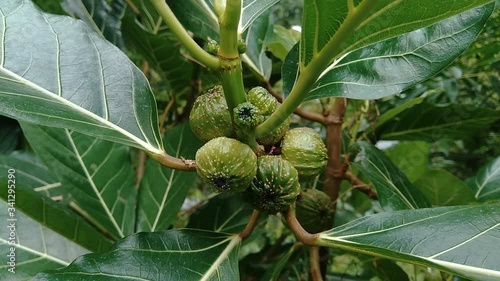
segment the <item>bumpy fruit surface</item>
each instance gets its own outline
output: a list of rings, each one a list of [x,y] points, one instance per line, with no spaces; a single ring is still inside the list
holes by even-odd
[[[249,102],[244,102],[235,107],[233,111],[234,121],[238,126],[247,127],[253,127],[263,122],[264,118],[260,112],[260,111],[256,106]]]
[[[300,191],[300,186],[296,169],[287,161],[278,156],[262,156],[258,158],[258,166],[257,173],[251,185],[245,193],[247,200],[257,209],[266,214],[275,214],[281,211],[285,211],[290,205],[294,203],[296,198]]]
[[[295,128],[286,132],[282,140],[281,147],[281,156],[292,164],[297,170],[301,179],[308,179],[317,175],[318,175],[327,164],[327,149],[320,136],[317,132],[310,128],[304,128]]]
[[[273,113],[276,109],[278,105],[278,102],[275,97],[270,94],[265,88],[261,87],[254,87],[249,91],[247,96],[247,100],[259,108],[261,114],[265,115],[269,115]]]
[[[217,192],[239,192],[243,191],[249,186],[256,174],[257,170],[257,157],[250,147],[234,139],[224,137],[220,137],[211,140],[198,150],[196,154],[196,169],[198,174],[206,184],[213,188]]]
[[[306,231],[313,233],[317,233],[331,228],[334,215],[334,205],[327,194],[316,189],[309,189],[301,194],[298,199],[296,205],[296,217]]]
[[[194,134],[202,141],[206,142],[217,137],[231,137],[235,136],[235,132],[233,128],[231,118],[221,85],[212,88],[205,93],[197,98],[190,113],[190,125]]]
[[[257,139],[257,143],[264,145],[272,145],[278,142],[285,134],[288,131],[290,123],[290,117],[288,117],[281,125],[268,134],[263,137]],[[268,116],[264,118],[267,120]]]

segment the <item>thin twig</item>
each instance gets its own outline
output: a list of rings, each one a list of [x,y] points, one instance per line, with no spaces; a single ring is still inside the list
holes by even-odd
[[[175,102],[175,98],[173,97],[172,97],[165,107],[164,111],[161,116],[159,125],[161,134],[163,134],[165,130],[164,126],[167,118],[168,117],[168,113]]]
[[[323,280],[320,267],[320,258],[319,251],[320,247],[314,246],[310,248],[310,271],[311,277],[313,281],[323,281]]]
[[[308,232],[302,227],[300,223],[295,216],[294,212],[290,209],[287,210],[283,212],[282,212],[289,227],[294,234],[298,240],[307,245],[315,245],[316,242],[319,237],[319,234],[312,234]]]
[[[360,180],[357,176],[349,171],[345,171],[344,178],[350,182],[353,188],[355,188],[366,194],[369,198],[375,199],[379,198],[375,190],[369,185]]]
[[[254,209],[250,219],[245,228],[239,235],[241,238],[243,240],[249,237],[253,231],[255,227],[260,216],[260,212],[259,211]]]
[[[133,13],[139,16],[140,14],[141,16],[141,12],[140,11],[131,0],[125,0],[126,4],[130,7]]]
[[[138,156],[138,163],[136,169],[136,183],[135,185],[136,189],[139,189],[140,184],[144,175],[145,165],[145,163],[147,159],[147,155],[144,151],[140,150]]]
[[[325,117],[320,114],[303,110],[299,108],[294,109],[294,113],[303,118],[312,121],[318,122],[322,124],[324,124],[326,120]],[[271,83],[270,85],[269,81],[265,80],[264,82],[267,90],[272,95],[281,103],[282,101],[282,97],[273,89]]]

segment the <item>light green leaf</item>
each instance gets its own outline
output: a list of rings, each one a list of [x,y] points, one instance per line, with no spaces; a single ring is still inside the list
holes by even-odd
[[[442,170],[434,169],[426,172],[414,183],[417,187],[426,197],[430,201],[432,205],[439,206],[466,205],[475,202],[474,194],[463,181],[449,172]]]
[[[82,217],[79,216],[70,210],[66,206],[51,199],[50,195],[58,200],[62,196],[58,195],[62,188],[61,183],[54,180],[46,166],[37,158],[30,154],[24,153],[13,153],[12,155],[0,156],[0,169],[7,171],[14,168],[15,184],[16,188],[15,195],[15,208],[35,220],[42,225],[47,227],[70,240],[92,251],[101,251],[109,249],[112,243],[99,232]],[[7,202],[9,198],[7,185],[8,181],[8,173],[0,175],[0,196]]]
[[[214,11],[211,1],[207,0],[186,0],[182,1],[174,0],[167,0],[167,3],[170,7],[176,16],[186,29],[194,33],[198,37],[204,39],[210,38],[219,41],[219,29],[218,18]]]
[[[156,154],[163,154],[157,123],[156,104],[147,81],[142,72],[117,48],[90,29],[85,23],[68,17],[51,15],[40,12],[30,1],[10,0],[2,0],[0,4],[0,114],[31,123],[71,129],[109,140],[137,147]]]
[[[124,45],[121,30],[121,20],[125,12],[127,6],[124,0],[114,0],[110,1],[102,0],[64,0],[61,4],[62,8],[71,16],[83,20],[96,32],[104,36],[109,41],[121,49],[124,49]]]
[[[336,247],[351,251],[412,263],[433,267],[474,280],[487,281],[500,280],[500,266],[498,262],[500,238],[500,220],[499,203],[490,205],[445,207],[382,213],[359,219],[320,234],[319,244],[330,247]]]
[[[272,67],[272,61],[266,56],[266,49],[267,43],[273,31],[273,20],[272,13],[269,11],[258,17],[249,28],[244,36],[247,46],[247,50],[245,54],[243,54],[242,59],[246,64],[250,66],[253,71],[257,73],[266,80],[270,79]]]
[[[14,216],[11,217],[12,210],[10,205],[0,199],[0,218],[5,225],[1,228],[0,235],[0,250],[2,253],[2,263],[0,266],[0,280],[28,280],[41,271],[60,268],[68,265],[72,260],[81,255],[88,253],[88,251],[55,232],[40,224],[23,214],[20,210],[14,211]],[[15,248],[14,254],[15,258],[14,273],[9,272],[10,262],[12,250],[11,248]],[[8,240],[11,236],[14,240]]]
[[[394,147],[390,148],[384,151],[390,159],[408,178],[410,182],[414,182],[422,176],[428,169],[430,149],[431,147],[429,143],[420,141],[406,141],[398,144]]]
[[[474,192],[477,200],[481,202],[492,200],[500,200],[500,156],[499,156],[481,168],[478,172],[476,176],[472,178],[467,180],[467,182]]]
[[[170,226],[186,197],[190,188],[194,185],[197,176],[195,172],[191,171],[181,171],[165,167],[152,159],[148,159],[145,170],[145,173],[139,189],[139,197],[137,209],[137,231],[152,231],[165,230]],[[188,159],[193,159],[197,150],[203,143],[192,133],[188,122],[175,127],[172,131],[168,132],[164,142],[167,153],[176,157],[184,157]]]
[[[372,10],[366,14],[359,15],[361,23],[356,29],[353,35],[348,38],[341,47],[340,54],[350,51],[390,38],[431,25],[439,21],[492,1],[490,0],[445,0],[437,2],[430,0],[380,0],[375,2]],[[354,17],[354,13],[348,15],[348,3],[355,5],[368,0],[360,1],[311,0],[304,3],[301,48],[301,65],[306,66],[316,54],[320,52],[347,18]]]
[[[494,3],[467,11],[461,14],[441,21],[431,26],[424,28],[373,44],[349,53],[339,58],[324,71],[308,95],[307,99],[313,99],[334,96],[338,96],[356,99],[375,99],[393,95],[419,82],[430,78],[445,68],[459,56],[475,39],[486,22],[494,7]],[[298,65],[292,61],[287,63],[285,67],[295,67],[295,70],[290,69],[283,73],[284,79],[295,81],[298,70]],[[288,94],[294,82],[288,82],[284,92]],[[285,77],[285,73],[291,73]],[[293,60],[298,58],[289,57]]]
[[[65,191],[65,196],[63,200],[100,230],[115,238],[120,238],[134,232],[134,227],[136,191],[134,185],[134,175],[133,166],[131,162],[128,147],[114,143],[97,139],[89,136],[63,129],[44,127],[22,123],[22,127],[26,137],[37,154],[61,183]]]
[[[251,26],[254,21],[267,11],[271,10],[270,8],[275,4],[279,2],[279,0],[262,0],[258,1],[252,0],[243,0],[242,7],[240,22],[238,29],[239,34],[245,31]]]
[[[230,281],[239,280],[238,263],[238,250],[241,239],[238,235],[230,235],[198,230],[187,230],[171,230],[163,232],[134,234],[118,242],[110,252],[86,255],[76,260],[69,266],[58,271],[52,271],[38,274],[32,281],[49,280],[53,281],[62,280],[66,281],[86,279],[90,276],[94,281],[123,279],[130,280],[167,280],[171,281],[198,280],[226,280]]]
[[[293,47],[300,39],[301,34],[299,31],[292,29],[287,29],[280,25],[273,25],[273,32],[268,41],[267,48],[273,55],[284,62],[287,55]]]
[[[249,220],[254,209],[246,202],[242,198],[242,193],[235,193],[233,194],[221,194],[209,200],[207,204],[197,209],[190,217],[188,227],[191,228],[209,230],[218,232],[235,233],[243,231]]]
[[[359,161],[352,164],[357,168],[368,178],[377,191],[379,201],[383,208],[387,211],[422,208],[430,207],[429,203],[416,187],[411,183],[403,172],[397,168],[385,154],[374,146],[365,142],[357,142],[353,148],[360,151],[357,157]]]
[[[376,132],[380,139],[395,140],[422,140],[432,142],[445,138],[454,139],[468,139],[476,133],[487,128],[494,122],[500,118],[500,112],[495,111],[484,108],[475,108],[470,106],[458,105],[452,105],[445,107],[439,107],[426,103],[421,103],[399,114],[394,118],[386,123],[382,126],[377,128]]]

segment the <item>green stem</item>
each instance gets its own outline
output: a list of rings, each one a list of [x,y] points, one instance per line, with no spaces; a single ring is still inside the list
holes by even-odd
[[[193,39],[183,27],[169,7],[164,0],[151,0],[151,2],[159,14],[165,22],[170,29],[176,36],[185,48],[190,52],[194,59],[195,59],[200,63],[211,69],[219,69],[219,61],[217,57],[211,55],[201,48]]]
[[[323,71],[327,68],[331,61],[340,53],[341,49],[342,43],[349,38],[363,20],[368,12],[371,11],[377,2],[377,0],[364,0],[359,5],[349,12],[343,23],[334,35],[325,46],[310,62],[307,66],[302,69],[299,77],[290,94],[280,107],[263,123],[256,128],[256,136],[261,137],[267,134],[279,126],[301,103],[306,97]]]

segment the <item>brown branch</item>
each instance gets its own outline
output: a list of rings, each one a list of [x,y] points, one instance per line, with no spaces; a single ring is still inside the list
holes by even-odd
[[[302,227],[300,223],[295,216],[295,215],[291,209],[289,207],[289,209],[283,212],[282,212],[289,227],[294,234],[298,240],[307,245],[315,245],[316,242],[319,237],[319,234],[312,234],[308,232]]]
[[[141,150],[137,153],[139,153],[138,158],[138,163],[136,169],[136,182],[135,186],[137,190],[138,189],[144,175],[145,163],[147,159],[147,154],[143,151]]]
[[[150,154],[150,158],[151,157],[161,164],[167,167],[178,170],[192,171],[196,170],[196,165],[194,160],[192,160],[181,158],[177,158],[167,154],[168,153],[164,153],[160,154]]]
[[[324,116],[320,114],[303,110],[299,108],[298,108],[294,110],[294,113],[305,119],[323,124],[327,121],[326,120]],[[282,97],[276,93],[273,89],[271,83],[270,85],[269,81],[265,80],[264,83],[265,83],[265,87],[269,93],[275,97],[281,104],[282,101]]]
[[[340,186],[344,176],[345,169],[341,157],[342,135],[342,126],[347,104],[347,100],[344,98],[336,98],[331,109],[325,112],[326,120],[326,144],[328,152],[328,161],[326,169],[326,176],[323,188],[324,192],[329,195],[333,202],[336,202],[340,190]]]
[[[126,4],[131,8],[132,12],[138,16],[141,15],[140,11],[131,0],[125,0]]]
[[[319,251],[320,247],[314,246],[310,248],[310,271],[311,277],[313,281],[323,281],[323,278],[321,273],[320,264],[320,258]]]
[[[349,171],[346,171],[344,175],[344,179],[348,180],[351,183],[352,187],[357,189],[366,194],[369,198],[373,199],[377,199],[379,197],[378,196],[375,190],[369,185],[360,180],[357,176]]]
[[[243,240],[249,237],[254,229],[260,216],[260,212],[259,211],[254,209],[250,219],[245,228],[239,235],[241,238]]]

